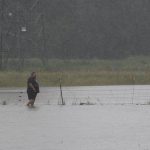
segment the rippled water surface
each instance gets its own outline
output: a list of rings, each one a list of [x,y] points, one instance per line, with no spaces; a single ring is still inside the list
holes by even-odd
[[[91,86],[71,87],[64,87],[62,88],[63,98],[66,104],[117,104],[148,104],[150,101],[150,86],[148,85],[132,85],[128,86]],[[19,104],[27,101],[27,98],[26,89],[22,88],[1,88],[0,91],[0,98],[1,104],[4,100],[5,101],[9,104]],[[55,104],[61,104],[62,99],[61,99],[59,87],[42,87],[39,94],[38,95],[36,100],[36,104]]]

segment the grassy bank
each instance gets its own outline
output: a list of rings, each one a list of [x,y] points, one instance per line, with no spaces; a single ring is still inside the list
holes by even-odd
[[[150,84],[150,72],[136,72],[112,71],[99,71],[93,72],[87,71],[89,72],[83,71],[78,72],[74,71],[75,72],[65,72],[61,73],[57,72],[38,72],[38,80],[41,86],[58,86],[59,84],[59,79],[61,76],[62,80],[62,84],[65,86],[69,86],[96,85],[119,85],[138,84]],[[1,72],[0,75],[0,86],[3,87],[22,87],[26,86],[26,81],[28,77],[29,73],[30,72],[24,72],[20,73],[16,72]]]
[[[117,85],[140,84],[150,84],[150,57],[144,57],[140,56],[142,57],[132,57],[122,60],[49,60],[49,62],[46,68],[43,67],[41,62],[37,59],[28,60],[25,62],[25,66],[24,71],[18,72],[19,71],[14,71],[15,66],[11,67],[9,65],[8,70],[1,72],[0,73],[0,87],[22,87],[26,86],[26,81],[31,71],[36,71],[38,75],[38,79],[41,86],[58,86],[59,84],[59,78],[62,78],[62,84],[65,86],[69,86],[92,85]]]

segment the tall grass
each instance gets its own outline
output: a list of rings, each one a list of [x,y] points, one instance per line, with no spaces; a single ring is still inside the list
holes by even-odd
[[[69,72],[66,71],[61,73],[59,72],[37,72],[37,78],[41,86],[59,86],[59,78],[62,78],[62,82],[63,86],[74,86],[93,85],[119,85],[138,84],[149,84],[150,82],[150,72],[137,72],[117,71],[92,71],[94,72],[88,71],[73,71]],[[3,87],[25,87],[26,85],[26,81],[30,73],[28,72],[0,72],[0,86]]]
[[[0,87],[22,87],[26,86],[26,81],[31,71],[35,71],[37,72],[37,76],[41,86],[58,86],[59,84],[59,78],[62,78],[62,84],[65,86],[72,86],[77,85],[75,86],[86,85],[104,85],[137,84],[149,84],[150,82],[150,57],[139,56],[137,57],[132,57],[122,60],[100,60],[96,59],[90,60],[58,60],[54,59],[48,61],[48,65],[44,68],[41,61],[38,59],[27,59],[25,62],[24,70],[20,71],[16,71],[17,68],[17,60],[9,60],[7,70],[0,72]],[[12,64],[15,62],[16,64]]]

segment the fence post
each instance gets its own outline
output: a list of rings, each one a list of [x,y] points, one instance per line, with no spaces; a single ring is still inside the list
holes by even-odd
[[[134,99],[135,89],[135,77],[136,76],[132,75],[132,79],[133,87],[132,100],[132,105],[134,103]]]
[[[59,79],[60,87],[60,93],[61,97],[62,105],[65,105],[65,100],[64,102],[63,96],[62,87],[61,78]]]

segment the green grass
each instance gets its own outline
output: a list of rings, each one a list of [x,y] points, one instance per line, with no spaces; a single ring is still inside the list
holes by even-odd
[[[17,67],[17,60],[9,60],[7,70],[0,72],[0,87],[26,87],[26,81],[31,71],[36,71],[38,80],[41,86],[59,86],[59,78],[62,78],[62,82],[63,86],[72,86],[95,85],[117,85],[140,84],[150,84],[150,57],[142,56],[137,57],[131,57],[126,59],[120,60],[99,60],[95,59],[91,60],[49,60],[48,65],[45,67],[42,66],[42,62],[38,59],[29,59],[25,61],[25,65],[24,70],[20,71],[16,71]]]
[[[150,72],[131,72],[109,71],[99,71],[93,72],[87,71],[89,72],[83,71],[78,72],[74,71],[75,72],[65,72],[61,73],[57,72],[37,72],[37,77],[39,82],[41,86],[59,86],[59,77],[60,79],[61,77],[63,86],[74,86],[93,85],[119,85],[138,84],[149,84],[150,82]],[[0,72],[0,86],[3,87],[25,87],[26,85],[26,81],[29,75],[29,72]]]

